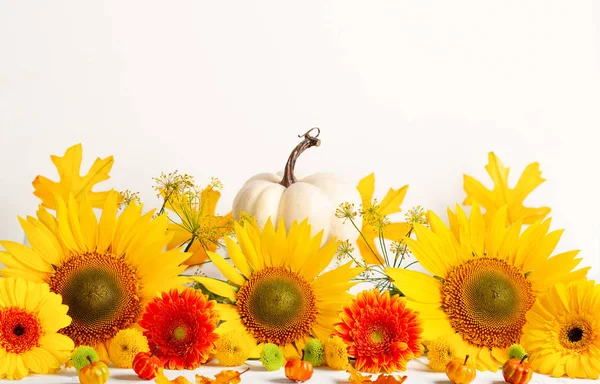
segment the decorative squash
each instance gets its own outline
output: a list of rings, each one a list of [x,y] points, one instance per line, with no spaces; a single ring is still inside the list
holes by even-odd
[[[525,384],[529,383],[532,378],[533,372],[530,364],[523,361],[529,358],[527,354],[520,359],[514,358],[507,360],[503,366],[502,370],[504,379],[507,383],[518,384]]]
[[[320,145],[319,128],[314,128],[299,137],[303,137],[303,141],[296,146],[289,156],[283,175],[271,173],[261,173],[250,178],[243,186],[237,194],[234,200],[232,210],[233,217],[237,219],[242,211],[254,216],[258,225],[262,228],[270,217],[275,226],[282,217],[288,231],[294,221],[300,222],[307,218],[311,226],[313,235],[323,229],[322,245],[334,237],[339,240],[356,239],[357,235],[356,229],[335,216],[335,211],[341,203],[348,202],[357,204],[361,203],[361,197],[354,184],[349,183],[331,173],[318,173],[297,180],[294,171],[295,163],[302,152],[311,147]],[[316,136],[311,135],[312,130],[317,130]],[[357,217],[358,224],[360,228],[360,217]]]
[[[449,362],[446,367],[446,374],[452,383],[457,384],[469,384],[475,379],[476,375],[476,370],[474,365],[467,363],[470,355],[466,355],[464,361],[459,358],[455,358]]]

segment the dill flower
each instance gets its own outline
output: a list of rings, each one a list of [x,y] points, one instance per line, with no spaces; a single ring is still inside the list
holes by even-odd
[[[221,216],[215,214],[216,206],[220,196],[218,189],[221,185],[219,179],[214,179],[204,190],[197,187],[186,187],[182,190],[173,192],[170,196],[166,206],[178,216],[178,221],[171,220],[168,230],[173,233],[173,238],[167,246],[167,250],[176,249],[187,243],[186,251],[190,251],[193,255],[183,263],[189,265],[195,265],[204,262],[207,258],[207,252],[214,252],[220,245],[220,239],[233,232],[233,220],[230,214]]]
[[[408,223],[412,226],[416,224],[424,225],[428,225],[428,221],[426,213],[422,206],[417,206],[409,209],[405,215],[406,221]]]
[[[344,202],[336,209],[335,216],[341,219],[344,219],[344,222],[349,219],[352,219],[356,217],[358,213],[354,210],[354,203]]]
[[[140,204],[141,204],[141,200],[139,196],[139,192],[133,192],[129,190],[124,190],[126,191],[120,192],[120,194],[122,199],[119,205],[119,208],[123,208],[128,206],[133,203]]]
[[[429,360],[429,366],[433,371],[444,372],[449,361],[451,361],[456,355],[456,349],[452,341],[452,335],[441,335],[428,344],[428,349],[427,356]]]
[[[251,347],[250,343],[246,334],[239,330],[232,330],[219,335],[219,339],[215,343],[216,350],[215,357],[219,360],[219,365],[230,367],[243,365],[250,355]]]
[[[338,370],[345,370],[348,365],[348,359],[347,346],[345,342],[338,336],[331,337],[325,342],[324,347],[325,361],[328,366],[333,369]]]
[[[110,344],[109,352],[109,356],[112,362],[119,368],[131,368],[135,356],[140,352],[149,352],[148,340],[139,329],[133,328],[128,328],[119,331],[115,336]]]

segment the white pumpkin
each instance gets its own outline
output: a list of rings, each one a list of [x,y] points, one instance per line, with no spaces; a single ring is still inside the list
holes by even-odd
[[[344,220],[336,217],[335,212],[341,203],[347,202],[354,203],[358,210],[361,198],[356,186],[331,173],[317,173],[304,178],[298,179],[294,176],[294,169],[295,161],[302,152],[308,148],[320,145],[320,140],[315,136],[309,135],[312,130],[304,134],[304,139],[291,153],[283,174],[269,173],[262,173],[249,178],[237,194],[233,202],[232,213],[235,219],[239,217],[240,212],[245,212],[254,216],[259,226],[263,227],[270,217],[275,227],[282,217],[288,231],[294,221],[301,221],[307,218],[311,227],[313,235],[323,230],[323,236],[322,245],[334,238],[341,240],[349,239],[353,240],[357,238],[359,232],[349,223],[344,224]],[[357,224],[360,228],[360,216],[356,216]]]

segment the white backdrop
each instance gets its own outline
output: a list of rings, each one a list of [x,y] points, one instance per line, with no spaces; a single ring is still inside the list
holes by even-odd
[[[0,238],[23,241],[16,215],[34,214],[38,201],[32,194],[31,182],[38,173],[57,179],[49,155],[62,153],[72,144],[83,142],[85,168],[97,157],[116,156],[111,180],[101,186],[139,191],[148,207],[158,206],[150,177],[176,169],[193,174],[199,182],[207,183],[212,175],[220,178],[225,186],[219,212],[228,213],[234,195],[246,179],[257,172],[281,170],[299,134],[314,126],[322,127],[322,147],[310,149],[297,163],[301,172],[333,171],[355,181],[374,170],[380,196],[389,188],[410,184],[404,208],[419,204],[445,215],[445,207],[463,201],[462,174],[467,173],[487,182],[487,153],[492,149],[512,170],[513,182],[528,163],[539,160],[546,182],[526,201],[531,206],[552,206],[553,228],[566,228],[559,249],[581,249],[585,264],[594,266],[592,275],[599,276],[599,215],[597,178],[600,161],[594,132],[599,128],[600,85],[599,44],[600,6],[589,1],[422,2],[385,2],[313,1],[291,2],[15,1],[3,0],[0,9]]]

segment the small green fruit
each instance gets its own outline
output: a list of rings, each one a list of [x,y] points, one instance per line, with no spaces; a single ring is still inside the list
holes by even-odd
[[[303,360],[312,363],[313,367],[317,367],[323,364],[325,360],[325,357],[323,345],[319,339],[312,338],[314,339],[309,340],[306,345],[304,349],[304,355]]]
[[[518,359],[522,359],[527,353],[524,348],[524,347],[519,344],[513,344],[509,349],[509,359],[517,358]]]
[[[73,351],[71,359],[73,365],[78,372],[82,368],[87,365],[91,362],[95,362],[99,361],[99,357],[97,353],[94,348],[87,346],[80,346]]]
[[[284,362],[283,354],[280,348],[276,345],[271,343],[266,343],[260,355],[260,360],[263,366],[269,371],[274,371],[279,370],[283,366]]]

